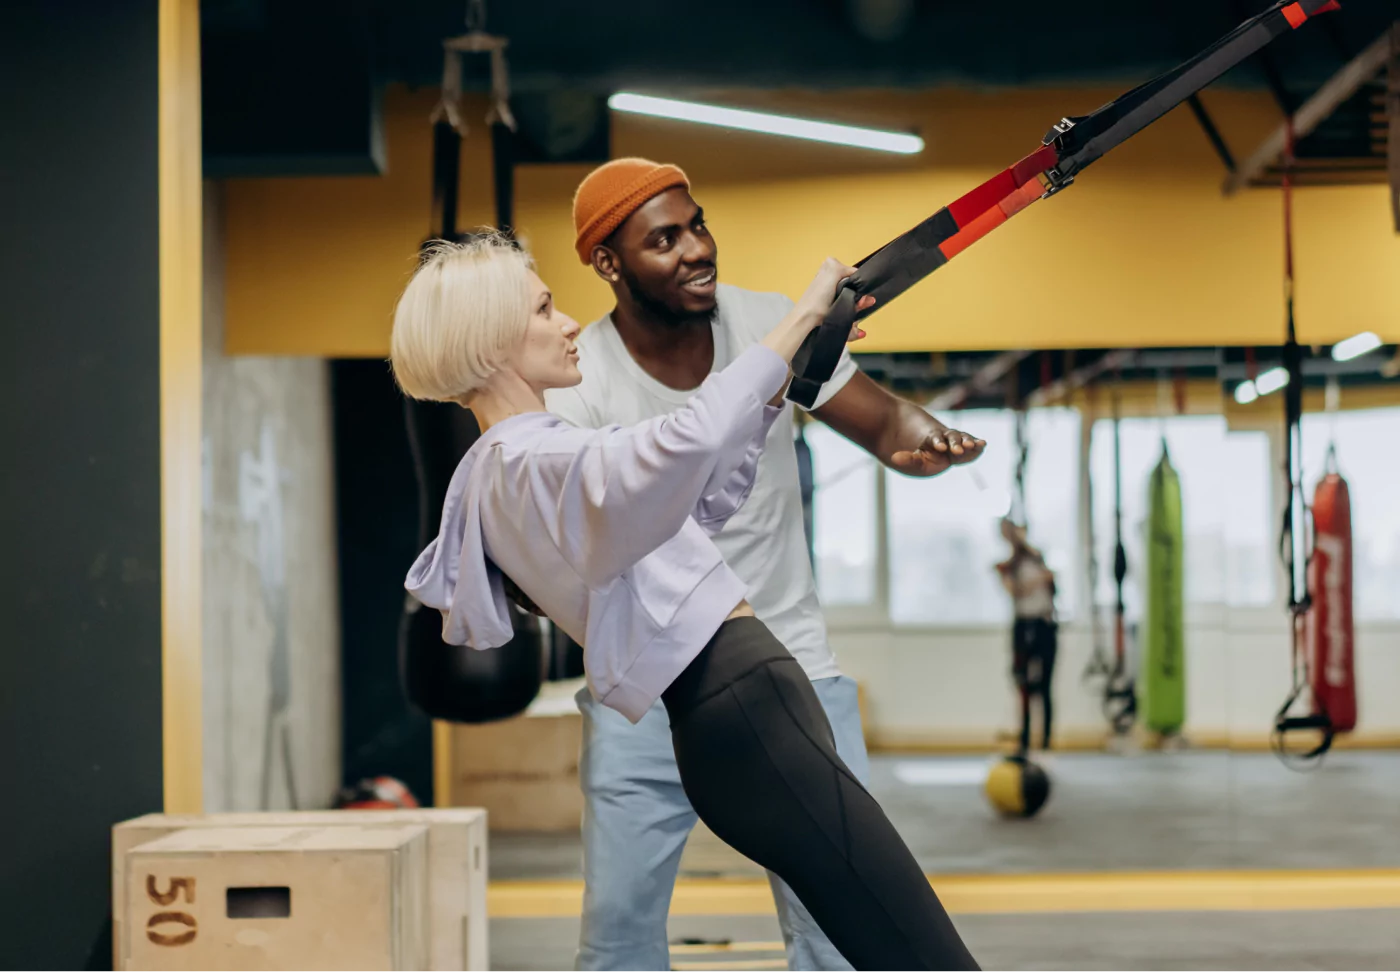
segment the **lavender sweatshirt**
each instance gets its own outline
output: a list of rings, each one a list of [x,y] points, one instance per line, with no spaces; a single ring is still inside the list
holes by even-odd
[[[782,410],[765,405],[787,381],[787,362],[765,345],[755,345],[705,381],[684,408],[633,426],[580,430],[547,411],[518,414],[488,429],[462,459],[450,483],[437,538],[416,558],[404,586],[419,602],[442,612],[445,642],[486,650],[506,644],[513,636],[510,607],[503,590],[502,571],[584,650],[588,686],[595,697],[636,723],[700,651],[746,594],[746,586],[725,564],[711,538],[747,499],[770,426]]]

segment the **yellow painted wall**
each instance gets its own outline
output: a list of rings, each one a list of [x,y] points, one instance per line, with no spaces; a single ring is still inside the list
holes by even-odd
[[[199,812],[202,808],[202,567],[201,351],[203,266],[199,9],[197,0],[160,0],[159,17],[160,400],[162,552],[162,662],[164,809],[171,813]]]
[[[866,350],[962,350],[1037,347],[1268,344],[1282,341],[1281,206],[1277,191],[1255,190],[1226,201],[1219,192],[1224,170],[1188,110],[1179,109],[1093,166],[1073,188],[1028,210],[872,319]],[[686,168],[719,242],[722,279],[740,286],[798,294],[822,257],[860,258],[1027,152],[1059,116],[1091,110],[1118,92],[754,92],[710,95],[713,100],[922,132],[928,147],[920,157],[899,157],[631,116],[614,116],[613,153],[674,161]],[[228,351],[384,357],[394,301],[412,269],[417,245],[430,227],[430,133],[427,119],[436,94],[394,90],[386,102],[389,170],[384,177],[235,180],[228,185]],[[1303,340],[1325,344],[1367,328],[1400,342],[1400,239],[1392,231],[1384,186],[1300,190],[1296,202],[1299,328]],[[570,199],[587,166],[532,166],[517,174],[517,220],[562,308],[586,322],[610,308],[609,293],[573,256]],[[1204,99],[1237,156],[1246,155],[1279,119],[1268,95],[1211,91]],[[477,123],[465,146],[462,215],[467,224],[491,221],[489,134]],[[467,114],[482,119],[484,101]]]

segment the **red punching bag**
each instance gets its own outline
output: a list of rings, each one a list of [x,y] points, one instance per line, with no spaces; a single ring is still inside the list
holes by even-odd
[[[1329,452],[1327,471],[1316,487],[1312,507],[1314,527],[1314,548],[1308,570],[1308,584],[1312,605],[1307,617],[1307,641],[1311,685],[1316,714],[1328,716],[1335,732],[1347,732],[1355,729],[1357,713],[1354,661],[1353,590],[1351,517],[1348,484],[1336,470],[1334,456]]]

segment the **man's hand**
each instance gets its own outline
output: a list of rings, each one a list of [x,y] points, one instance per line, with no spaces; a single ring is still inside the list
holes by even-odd
[[[858,372],[827,403],[813,412],[814,416],[891,468],[903,474],[924,477],[940,474],[953,466],[972,462],[980,456],[986,445],[984,441],[956,430],[949,429],[922,408],[895,395],[878,385],[868,375]]]
[[[890,464],[899,472],[912,476],[932,476],[943,472],[952,466],[970,463],[979,458],[986,446],[986,442],[961,431],[945,428],[941,428],[928,433],[917,449],[895,451],[890,458]]]

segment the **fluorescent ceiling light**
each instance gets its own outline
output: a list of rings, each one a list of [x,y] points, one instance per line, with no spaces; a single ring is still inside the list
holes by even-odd
[[[613,110],[681,120],[711,125],[903,154],[917,154],[924,149],[924,141],[915,135],[794,118],[771,114],[621,92],[610,96],[608,103]]]
[[[1289,384],[1289,375],[1286,369],[1282,367],[1276,367],[1264,372],[1255,379],[1255,385],[1259,395],[1266,395],[1279,390]]]
[[[1259,395],[1258,391],[1253,381],[1246,380],[1235,387],[1234,395],[1236,402],[1241,405],[1247,405],[1258,399]]]
[[[1377,334],[1367,331],[1358,334],[1337,343],[1332,349],[1331,355],[1334,360],[1340,362],[1350,360],[1366,354],[1380,347],[1383,342]]]

